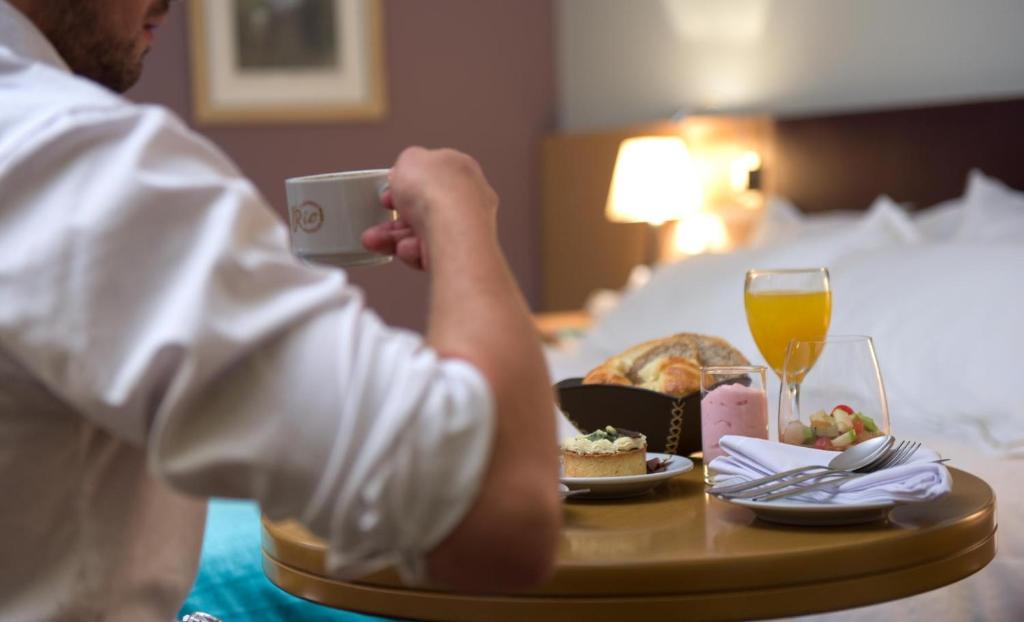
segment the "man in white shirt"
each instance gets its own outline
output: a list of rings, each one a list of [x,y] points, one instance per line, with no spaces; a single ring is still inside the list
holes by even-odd
[[[546,368],[523,300],[499,248],[495,230],[497,198],[472,159],[452,151],[405,150],[392,168],[390,203],[400,223],[366,232],[363,243],[419,267],[426,256],[432,294],[426,338],[382,325],[341,271],[303,266],[289,254],[285,228],[252,186],[218,150],[160,107],[134,105],[117,95],[137,79],[154,32],[166,13],[167,0],[0,0],[0,499],[0,620],[170,620],[190,586],[197,562],[207,495],[255,498],[271,518],[296,517],[328,541],[330,571],[351,578],[393,564],[412,582],[423,579],[465,590],[517,589],[539,583],[550,572],[560,520],[551,397]]]

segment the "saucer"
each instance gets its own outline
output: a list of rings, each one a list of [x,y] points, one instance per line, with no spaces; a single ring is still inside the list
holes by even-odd
[[[834,526],[867,523],[886,519],[891,509],[897,505],[895,501],[841,504],[804,502],[787,499],[779,499],[771,501],[756,501],[749,499],[728,499],[715,495],[711,495],[720,501],[747,508],[753,511],[758,518],[764,521],[789,525],[808,526]]]
[[[630,497],[646,493],[663,482],[693,469],[694,463],[687,458],[676,455],[652,452],[646,452],[646,460],[657,458],[664,460],[670,460],[665,469],[651,474],[611,477],[561,477],[561,482],[571,490],[588,489],[591,491],[573,496],[572,499],[604,499]]]

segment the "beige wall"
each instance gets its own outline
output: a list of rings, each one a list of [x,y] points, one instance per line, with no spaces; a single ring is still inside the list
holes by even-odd
[[[1024,95],[1024,36],[1024,1],[1009,0],[558,0],[556,13],[560,127],[571,130],[620,127],[670,118],[676,112],[716,111],[796,114],[884,108],[897,105],[986,100]]]
[[[285,176],[389,165],[404,146],[413,144],[456,147],[477,157],[501,197],[500,236],[512,266],[532,305],[538,303],[540,286],[539,244],[539,156],[541,136],[552,127],[555,107],[552,7],[549,0],[384,0],[385,43],[390,113],[382,122],[312,125],[257,125],[227,128],[197,128],[223,148],[254,181],[269,201],[283,214]],[[135,100],[167,105],[191,123],[186,4],[178,2],[158,36],[143,79],[130,94]],[[368,302],[390,323],[421,330],[425,325],[427,285],[425,276],[393,264],[383,267],[354,269],[350,277],[366,291]]]

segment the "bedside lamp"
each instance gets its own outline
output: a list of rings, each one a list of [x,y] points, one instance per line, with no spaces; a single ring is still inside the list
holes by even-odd
[[[653,264],[660,256],[659,229],[665,222],[681,219],[700,210],[702,203],[702,195],[694,164],[683,140],[676,136],[643,136],[624,140],[619,147],[605,210],[606,217],[610,222],[625,223],[643,222],[650,225],[651,239],[648,243],[648,263]]]

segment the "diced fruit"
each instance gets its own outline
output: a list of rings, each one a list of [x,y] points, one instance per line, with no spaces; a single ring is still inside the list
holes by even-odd
[[[805,434],[804,430],[805,426],[800,421],[790,421],[786,426],[783,432],[782,438],[783,442],[790,444],[803,444],[805,441]]]
[[[831,441],[832,446],[837,449],[844,449],[853,444],[856,440],[856,435],[852,429],[838,436]]]
[[[834,418],[837,429],[840,434],[847,432],[853,428],[853,417],[848,413],[838,407],[833,410],[832,417]]]
[[[782,440],[787,443],[800,444],[821,449],[840,450],[882,434],[872,418],[854,410],[849,405],[839,404],[830,411],[819,410],[811,415],[809,427],[797,421],[788,423],[782,435]]]
[[[822,437],[820,437],[815,440],[814,444],[814,448],[818,449],[829,450],[835,449],[834,448],[830,439]]]
[[[816,437],[824,437],[833,438],[839,433],[834,418],[823,411],[819,411],[811,415],[810,421]]]
[[[865,432],[865,425],[863,421],[859,418],[854,418],[852,422],[853,428],[859,439]]]
[[[860,412],[856,412],[854,416],[855,418],[860,420],[864,424],[864,428],[869,432],[878,432],[879,430],[877,426],[871,417],[867,416]]]
[[[820,438],[833,438],[839,434],[838,430],[833,423],[829,425],[817,425],[813,427],[815,435]]]

